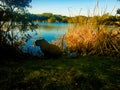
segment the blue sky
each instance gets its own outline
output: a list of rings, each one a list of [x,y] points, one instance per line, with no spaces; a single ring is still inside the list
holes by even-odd
[[[28,10],[32,13],[38,14],[47,13],[45,12],[49,13],[58,14],[69,16],[82,15],[95,15],[96,12],[96,14],[98,13],[100,14],[104,12],[105,10],[106,14],[108,12],[114,15],[115,14],[118,7],[120,7],[120,2],[116,1],[118,0],[98,0],[98,1],[99,1],[99,8],[96,8],[95,13],[93,13],[93,11],[95,7],[97,2],[97,0],[37,0],[32,0],[31,6],[33,7]]]

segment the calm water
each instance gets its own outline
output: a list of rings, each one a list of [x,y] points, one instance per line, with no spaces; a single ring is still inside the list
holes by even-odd
[[[45,39],[50,43],[54,40],[57,40],[55,39],[61,35],[64,35],[68,30],[69,25],[66,23],[38,23],[40,26],[40,28],[34,31],[29,31],[25,33],[28,33],[31,37],[23,48],[23,51],[26,52],[27,52],[33,55],[38,55],[42,54],[42,53],[39,47],[35,46],[37,47],[34,46],[34,41],[41,38],[41,37]]]

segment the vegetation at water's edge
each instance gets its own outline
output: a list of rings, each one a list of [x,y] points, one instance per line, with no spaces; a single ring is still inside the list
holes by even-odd
[[[69,52],[77,52],[79,56],[80,55],[100,55],[105,56],[103,55],[114,56],[120,56],[120,31],[118,26],[120,25],[119,19],[120,21],[120,16],[113,16],[108,13],[109,14],[104,13],[103,15],[95,15],[91,17],[89,15],[88,17],[84,16],[67,17],[59,15],[54,15],[50,13],[39,14],[35,15],[27,13],[26,8],[27,7],[29,7],[29,2],[30,4],[31,0],[29,0],[26,2],[20,0],[21,4],[19,6],[19,3],[14,1],[8,2],[8,0],[4,0],[6,1],[1,1],[0,17],[0,41],[1,51],[4,52],[4,47],[12,46],[13,48],[18,49],[18,47],[21,48],[25,45],[23,44],[28,41],[30,38],[29,33],[27,36],[24,32],[27,30],[31,30],[35,29],[35,25],[34,25],[33,21],[50,22],[67,22],[75,24],[76,26],[73,30],[69,29],[68,33],[66,33],[60,42],[61,43],[61,47],[63,48],[64,40],[66,43],[66,48],[62,51]],[[16,30],[16,27],[19,31],[16,33],[18,34],[14,33],[14,30]],[[109,25],[115,26],[115,28],[109,28]],[[117,12],[119,15],[119,10]],[[19,33],[21,37],[18,36]],[[59,42],[59,41],[60,40],[56,41]],[[56,45],[58,44],[56,43],[55,43]],[[18,7],[17,5],[18,3]]]
[[[30,14],[26,11],[26,9],[31,1],[32,0],[0,0],[0,52],[2,53],[0,56],[0,89],[5,90],[9,89],[16,90],[27,90],[31,89],[40,90],[67,90],[65,89],[74,90],[80,90],[78,89],[85,90],[120,90],[120,58],[119,60],[120,54],[120,30],[116,27],[120,25],[119,19],[120,21],[120,16],[113,16],[109,14],[104,14],[101,16],[97,16],[89,17],[83,16],[69,17],[58,15],[54,15],[50,13],[45,13],[40,15],[36,15]],[[25,45],[21,42],[29,40],[29,36],[25,35],[24,32],[31,29],[34,30],[34,26],[33,21],[48,22],[67,22],[75,24],[76,26],[73,30],[69,29],[69,31],[61,41],[57,40],[59,44],[60,42],[63,47],[63,41],[66,40],[66,45],[65,54],[67,55],[58,59],[42,59],[38,57],[36,58],[22,52],[18,47]],[[72,54],[76,51],[79,56],[72,58],[66,56]],[[115,28],[109,29],[107,25],[115,25]],[[21,34],[22,41],[19,41],[18,34]],[[13,33],[16,28],[20,31],[17,33]],[[107,56],[109,57],[102,57]],[[85,56],[87,57],[82,57]]]
[[[77,23],[81,24],[85,21],[89,19],[94,22],[96,19],[99,19],[98,24],[114,25],[115,25],[119,26],[120,24],[119,20],[120,22],[120,16],[118,15],[119,16],[114,16],[108,13],[104,13],[103,15],[99,16],[94,16],[88,17],[90,16],[84,16],[82,15],[69,17],[69,16],[56,15],[51,13],[44,13],[42,14],[29,14],[30,18],[34,21],[37,22],[35,21],[40,22],[56,22],[71,23]]]
[[[17,89],[18,90],[22,90],[20,89],[27,90],[31,89],[40,90],[69,90],[95,90],[119,90],[120,88],[120,60],[119,58],[111,57],[84,57],[80,56],[82,57],[76,59],[66,58],[61,58],[56,60],[48,59],[47,60],[43,59],[39,60],[41,59],[30,58],[16,61],[5,61],[0,64],[0,85],[2,90],[12,89],[13,90]]]
[[[69,16],[56,15],[51,13],[36,14],[32,14],[28,13],[22,14],[15,12],[14,13],[9,11],[2,11],[0,12],[1,14],[1,18],[2,16],[1,20],[4,21],[9,21],[9,19],[13,19],[13,21],[21,22],[19,21],[23,20],[25,21],[30,20],[28,21],[32,20],[34,22],[51,22],[49,23],[53,22],[57,22],[70,23],[76,23],[83,24],[83,22],[89,19],[94,22],[96,19],[99,19],[97,23],[100,24],[112,25],[116,25],[119,26],[120,24],[120,16],[118,15],[114,16],[108,13],[104,13],[103,15],[99,16],[94,16],[88,17],[90,16],[84,16],[82,15],[69,17]]]
[[[4,1],[1,1],[2,5],[1,4],[0,17],[0,45],[1,47],[12,45],[13,47],[18,49],[18,47],[22,48],[27,40],[28,40],[32,37],[28,34],[28,35],[24,33],[26,30],[35,30],[36,26],[33,22],[37,21],[44,22],[66,22],[75,24],[76,26],[72,31],[70,27],[69,31],[70,32],[66,33],[65,38],[63,36],[62,41],[61,43],[62,45],[64,40],[66,43],[66,49],[63,51],[68,52],[77,52],[81,55],[103,55],[116,56],[120,56],[120,31],[118,27],[120,24],[119,19],[120,21],[120,16],[116,15],[117,16],[113,16],[108,13],[104,13],[103,15],[89,16],[82,16],[68,17],[59,15],[55,15],[51,13],[35,14],[31,14],[26,11],[25,7],[30,6],[28,5],[30,1],[26,4],[28,6],[21,5],[18,7],[16,4],[19,4],[13,1],[13,3],[9,2],[8,4],[7,0],[3,3],[2,2]],[[109,29],[106,28],[110,25],[115,26],[115,28],[111,30],[111,28]],[[17,34],[13,32],[16,30],[16,28],[19,30]],[[19,33],[21,37],[18,36]],[[15,6],[16,7],[13,7],[14,5],[15,3]],[[21,7],[21,9],[18,8]],[[4,48],[0,49],[2,50]]]

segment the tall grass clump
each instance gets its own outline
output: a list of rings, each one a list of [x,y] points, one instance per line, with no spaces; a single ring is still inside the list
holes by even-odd
[[[120,56],[120,35],[119,30],[115,29],[115,28],[111,31],[108,30],[106,26],[102,25],[99,25],[97,28],[97,29],[93,26],[85,25],[81,25],[83,26],[79,26],[75,28],[77,29],[71,30],[67,33],[65,37],[66,43],[66,45],[69,51],[77,51],[79,54],[84,55],[103,55],[114,56],[112,55],[116,56]]]
[[[73,24],[77,25],[76,26],[75,28],[69,29],[69,30],[66,34],[64,39],[65,39],[67,49],[69,49],[67,50],[71,52],[75,52],[77,51],[79,55],[100,55],[105,56],[103,55],[112,56],[120,56],[120,31],[119,27],[118,27],[114,25],[106,25],[105,19],[109,19],[110,15],[105,15],[105,13],[102,15],[98,15],[94,16],[94,15],[90,17],[91,16],[86,17],[82,23],[81,20],[78,16],[77,19],[74,19],[73,17]],[[112,16],[115,17],[117,16]],[[108,21],[106,22],[108,23]]]

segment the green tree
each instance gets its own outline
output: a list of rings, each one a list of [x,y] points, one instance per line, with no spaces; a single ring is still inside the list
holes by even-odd
[[[31,6],[29,5],[32,0],[0,0],[0,45],[4,45],[4,43],[11,44],[13,44],[13,42],[16,37],[16,35],[14,35],[13,30],[17,29],[16,28],[23,31],[27,29],[29,25],[30,26],[33,25],[32,20],[31,22],[30,17],[28,13],[27,8]]]
[[[56,18],[54,17],[50,17],[48,20],[48,22],[56,22]]]
[[[117,9],[117,14],[120,14],[120,9]]]
[[[120,8],[118,9],[117,10],[117,14],[120,14]],[[120,0],[117,0],[119,1],[120,1]]]

